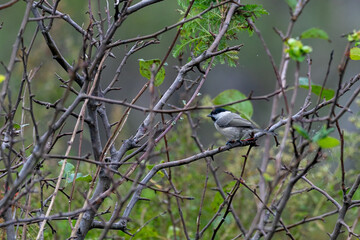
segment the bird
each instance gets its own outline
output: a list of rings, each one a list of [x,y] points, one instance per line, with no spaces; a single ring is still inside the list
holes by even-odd
[[[248,120],[243,118],[239,115],[223,108],[215,108],[211,113],[206,116],[209,117],[214,121],[214,125],[218,132],[219,132],[230,140],[226,143],[229,144],[238,141],[247,136],[251,138],[244,140],[254,140],[252,137],[254,133],[261,132],[273,135],[277,135],[273,132],[256,128],[253,123]]]

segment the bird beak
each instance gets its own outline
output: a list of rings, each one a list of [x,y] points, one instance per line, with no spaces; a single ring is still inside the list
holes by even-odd
[[[212,117],[212,115],[210,114],[208,114],[207,117]]]

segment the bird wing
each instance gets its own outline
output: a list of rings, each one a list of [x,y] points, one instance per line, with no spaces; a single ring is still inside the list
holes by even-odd
[[[254,128],[251,122],[245,119],[234,113],[229,113],[232,115],[230,115],[226,118],[221,118],[216,121],[217,124],[221,127],[235,127],[250,128],[250,129]]]

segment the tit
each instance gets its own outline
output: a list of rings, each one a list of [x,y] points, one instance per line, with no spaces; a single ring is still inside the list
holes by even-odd
[[[237,114],[222,108],[217,108],[211,112],[208,116],[214,121],[214,125],[217,130],[223,135],[229,139],[229,142],[233,142],[241,139],[246,136],[250,137],[252,133],[261,132],[265,132],[263,133],[275,135],[275,133],[264,130],[258,129],[249,121],[243,118]]]

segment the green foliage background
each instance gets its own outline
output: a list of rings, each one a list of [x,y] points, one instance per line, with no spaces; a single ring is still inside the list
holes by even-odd
[[[132,220],[128,226],[131,233],[135,233],[138,229],[142,228],[133,239],[173,239],[173,228],[170,212],[177,223],[176,230],[178,238],[185,239],[182,231],[176,201],[174,197],[169,198],[166,194],[149,189],[145,189],[141,195],[150,201],[140,201],[135,207],[131,216]],[[172,180],[181,191],[180,195],[195,198],[191,200],[184,200],[180,202],[190,238],[194,238],[196,231],[196,223],[208,165],[204,159],[191,164],[171,169]],[[333,205],[317,191],[311,190],[309,185],[303,181],[296,186],[293,192],[300,191],[292,196],[284,212],[282,219],[287,224],[298,222],[335,209]],[[328,150],[321,163],[311,170],[307,177],[311,181],[318,187],[328,192],[335,199],[341,203],[342,195],[340,182],[341,176],[339,161],[340,149],[336,147]],[[185,118],[176,124],[175,131],[170,132],[167,139],[169,147],[170,160],[177,160],[199,152],[195,143],[191,137],[192,133]],[[235,176],[240,174],[243,164],[243,159],[242,155],[246,154],[247,148],[239,148],[216,156],[213,162],[225,192],[229,192],[236,182],[225,172],[232,172]],[[358,161],[360,141],[360,115],[356,114],[350,119],[356,128],[354,132],[345,132],[345,138],[346,146],[345,151],[347,184],[351,184],[358,173],[360,166]],[[324,221],[318,220],[289,229],[296,239],[327,239],[326,232],[331,232],[338,215],[325,217]],[[249,190],[241,186],[233,202],[234,208],[245,227],[249,227],[256,211],[256,204],[257,200]],[[200,229],[205,226],[215,213],[223,200],[210,173],[200,224]],[[244,178],[247,185],[256,191],[259,175],[257,168],[262,158],[262,147],[253,150],[250,155],[247,164]],[[238,229],[233,218],[230,213],[218,234],[219,239],[231,239],[238,234]],[[164,174],[158,173],[150,183],[151,186],[164,190],[171,188]],[[70,232],[68,220],[62,221],[53,221],[52,224],[57,231],[57,236],[67,236]],[[149,167],[162,161],[167,161],[163,140],[155,149],[163,153],[146,165]],[[66,199],[60,193],[59,198],[63,198],[54,208],[58,211],[66,211],[68,206]],[[113,194],[102,206],[102,211],[106,211],[109,206],[114,206],[117,196]],[[270,164],[265,175],[268,182],[273,180],[275,166]],[[214,132],[215,146],[224,145],[226,141],[219,133]],[[220,220],[220,216],[205,233],[203,239],[210,239],[212,234],[211,229],[215,228]],[[193,118],[202,121],[209,121],[206,117],[207,111],[192,114]],[[293,155],[291,143],[286,148],[290,150],[283,157],[284,163],[289,163]],[[109,237],[124,237],[124,239],[131,239],[131,237],[119,231],[110,231]],[[86,239],[96,239],[102,230],[91,230]],[[73,208],[81,207],[81,201],[77,202],[76,198],[81,200],[82,196],[79,191],[74,197]],[[354,208],[349,210],[347,218],[352,219],[357,218],[358,210]],[[125,195],[132,187],[129,182],[122,186],[120,193]],[[69,191],[72,186],[64,181],[63,186],[65,191]],[[310,154],[303,162],[304,167],[314,156]],[[47,230],[47,239],[51,239],[55,236]],[[358,189],[353,199],[360,199],[360,193]],[[108,220],[110,214],[106,214],[101,217]],[[286,236],[279,234],[277,240]],[[87,166],[83,165],[81,171],[85,170]],[[274,192],[282,190],[276,188]],[[280,130],[279,135],[283,135]],[[87,187],[84,182],[83,187]]]

